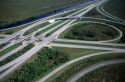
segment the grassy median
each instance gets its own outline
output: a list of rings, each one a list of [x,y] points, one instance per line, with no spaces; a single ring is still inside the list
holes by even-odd
[[[11,56],[4,60],[0,62],[0,66],[4,65],[10,62],[18,57],[22,55],[29,50],[34,46],[33,44],[29,44],[29,45],[25,47],[21,50]]]
[[[17,43],[1,51],[0,52],[0,56],[2,56],[15,49],[21,45],[21,43]]]

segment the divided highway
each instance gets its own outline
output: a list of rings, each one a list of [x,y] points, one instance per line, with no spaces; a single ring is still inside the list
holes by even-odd
[[[24,63],[31,57],[39,51],[47,46],[65,47],[74,48],[95,49],[98,50],[103,50],[104,52],[89,54],[86,55],[75,59],[67,62],[57,68],[40,79],[38,82],[45,82],[54,75],[61,70],[64,69],[69,66],[84,59],[85,59],[96,56],[108,54],[113,53],[122,53],[121,56],[124,52],[125,54],[125,44],[116,43],[112,43],[110,42],[115,42],[120,40],[123,36],[123,32],[119,29],[116,27],[112,25],[106,24],[108,26],[118,31],[119,35],[115,38],[110,40],[98,41],[86,41],[76,40],[62,39],[58,39],[61,33],[65,31],[65,30],[69,28],[73,25],[83,23],[99,23],[101,22],[91,21],[92,20],[102,20],[111,22],[124,25],[124,23],[120,23],[119,21],[114,21],[105,19],[88,17],[81,17],[83,16],[93,9],[97,7],[98,8],[102,8],[101,5],[105,3],[109,0],[98,0],[94,3],[88,4],[88,5],[81,8],[75,9],[77,11],[65,17],[53,18],[60,15],[65,13],[67,12],[63,12],[57,15],[54,15],[41,20],[36,21],[31,25],[13,34],[8,36],[4,39],[0,41],[0,44],[6,43],[10,42],[9,46],[6,47],[1,50],[1,51],[7,48],[12,45],[13,41],[17,41],[15,42],[17,43],[21,42],[22,43],[26,42],[27,44],[22,45],[18,47],[12,51],[0,57],[0,62],[4,60],[6,60],[6,58],[11,56],[15,53],[19,51],[29,44],[31,43],[36,44],[38,43],[38,45],[36,45],[31,49],[17,58],[10,62],[0,67],[0,80],[4,79],[6,76],[15,70],[21,65]],[[75,79],[70,79],[70,81],[68,82],[74,82],[80,78],[82,76],[87,73],[91,72],[91,71],[101,67],[113,64],[124,63],[125,63],[125,60],[111,60],[113,61],[108,61],[96,64],[89,67],[88,68],[90,69],[85,69],[80,73],[79,73],[73,77]],[[55,21],[51,23],[29,34],[25,36],[24,37],[24,33],[33,28],[43,23],[48,22],[51,20]],[[78,22],[76,24],[77,19],[91,19],[90,21]],[[41,30],[42,31],[46,29],[49,29],[46,31],[41,33]],[[46,37],[47,33],[48,34],[51,33],[50,35]],[[105,25],[105,24],[106,23],[102,22],[100,23]],[[64,43],[57,43],[59,42],[66,42]],[[109,18],[115,19],[117,19],[112,17]],[[98,11],[100,12],[104,14],[102,11]],[[62,21],[62,19],[65,19],[65,21]],[[19,38],[15,40],[14,39],[14,38]],[[36,34],[40,33],[39,35]],[[78,78],[77,76],[78,74]],[[71,20],[72,19],[74,20]],[[68,44],[69,43],[71,44]],[[79,44],[76,44],[77,43]]]

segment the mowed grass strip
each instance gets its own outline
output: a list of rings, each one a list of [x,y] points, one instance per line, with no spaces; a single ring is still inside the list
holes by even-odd
[[[36,36],[41,34],[42,33],[46,32],[52,29],[63,22],[64,21],[60,21],[56,23],[42,30],[37,33],[36,32]]]
[[[52,47],[54,48],[58,50],[58,49],[63,51],[69,54],[69,59],[71,60],[82,56],[85,55],[94,53],[101,52],[101,51],[96,50],[82,49],[74,48],[70,48],[56,47]]]
[[[40,29],[49,24],[49,22],[46,22],[41,24],[37,26],[36,26],[29,30],[24,33],[24,35],[26,35],[36,31],[39,29]]]
[[[15,49],[19,46],[21,45],[21,43],[17,43],[1,51],[0,52],[0,56],[2,56]]]
[[[120,45],[118,46],[118,45],[103,45],[103,44],[91,44],[91,43],[85,43],[84,42],[82,43],[82,42],[77,42],[77,41],[82,41],[82,40],[76,40],[76,42],[68,42],[68,41],[67,42],[66,41],[64,42],[63,41],[55,41],[51,43],[55,43],[56,44],[57,43],[57,44],[79,45],[79,46],[96,46],[96,47],[121,48],[125,49],[125,46],[122,46]],[[68,39],[67,39],[68,40]],[[75,40],[74,41],[75,41]]]
[[[1,36],[2,35],[7,34],[9,34],[9,35],[21,30],[34,23],[28,23],[20,26],[14,27],[16,28],[6,30],[0,31]]]
[[[35,46],[32,44],[30,44],[28,45],[21,50],[20,50],[16,53],[9,57],[3,61],[0,62],[0,66],[4,65],[8,63],[22,55],[33,47]]]

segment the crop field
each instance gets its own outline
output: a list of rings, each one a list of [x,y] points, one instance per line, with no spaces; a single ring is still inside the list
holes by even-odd
[[[74,4],[85,1],[88,1],[86,0],[52,0],[54,1],[49,0],[1,0],[0,4],[0,8],[3,8],[1,9],[0,10],[0,26],[2,25],[9,24],[13,22],[14,22],[24,19],[35,16],[37,16],[52,10],[61,8],[65,6],[70,6],[68,5]],[[51,1],[51,3],[49,2]]]

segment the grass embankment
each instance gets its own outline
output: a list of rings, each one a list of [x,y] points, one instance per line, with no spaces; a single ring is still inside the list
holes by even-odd
[[[61,81],[65,82],[73,75],[80,71],[81,70],[85,67],[91,65],[95,63],[104,61],[114,59],[124,59],[125,57],[125,56],[122,55],[122,56],[115,54],[108,54],[100,56],[90,58],[83,60],[81,60],[78,64],[78,62],[66,70],[65,68],[66,71],[61,74],[59,74],[59,76],[54,80],[51,82],[63,82]]]
[[[42,77],[46,72],[59,65],[67,61],[68,61],[68,57],[67,53],[64,52],[60,50],[51,49],[47,48],[44,49],[40,51],[36,54],[38,57],[35,57],[37,58],[33,61],[29,63],[27,63],[20,69],[16,71],[11,75],[9,79],[7,79],[4,81],[2,82],[31,82],[35,79],[39,79],[37,78],[41,76]]]
[[[21,43],[17,43],[1,51],[0,52],[0,56],[2,56],[15,49],[19,46],[21,45]]]
[[[83,40],[94,41],[107,40],[115,38],[117,36],[118,32],[114,29],[105,25],[98,24],[94,24],[88,23],[86,24],[79,24],[72,26],[72,29],[68,31],[68,32],[64,34],[65,35],[61,37],[64,38],[62,37],[69,39]]]
[[[25,47],[21,50],[11,56],[4,60],[5,61],[0,62],[0,66],[4,65],[15,59],[23,54],[29,50],[34,46],[33,44],[29,44],[29,45]]]
[[[32,24],[33,23],[29,23],[21,26],[19,26],[15,28],[6,30],[0,31],[0,34],[4,35],[5,34],[9,35],[14,33],[18,31],[23,29]]]
[[[113,65],[109,66],[99,69],[96,70],[88,74],[87,74],[76,82],[102,82],[100,81],[105,82],[125,82],[125,64],[119,64],[117,65]]]

